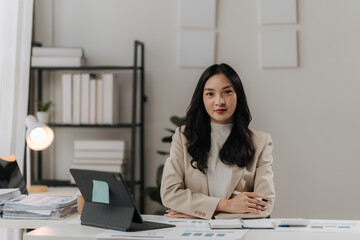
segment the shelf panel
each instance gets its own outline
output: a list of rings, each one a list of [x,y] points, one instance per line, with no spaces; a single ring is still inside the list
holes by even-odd
[[[32,66],[31,69],[38,70],[132,70],[136,69],[141,70],[144,68],[140,66],[137,67],[131,66],[89,66],[71,67],[50,67]]]
[[[129,123],[121,123],[112,125],[102,124],[101,125],[97,124],[96,125],[92,124],[82,124],[78,125],[70,124],[63,124],[49,123],[51,124],[47,124],[51,127],[55,127],[74,128],[131,128],[133,124]],[[138,127],[142,126],[142,124],[140,123],[136,123],[135,126]]]
[[[77,185],[70,182],[70,180],[36,180],[32,182],[32,185],[43,185],[56,187],[63,186],[71,186],[76,187]],[[138,180],[134,182],[135,185],[139,185],[142,184],[142,181]],[[127,179],[126,183],[129,187],[131,184],[129,180],[128,181]]]

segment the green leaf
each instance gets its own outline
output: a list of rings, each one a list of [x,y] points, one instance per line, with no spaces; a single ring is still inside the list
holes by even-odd
[[[48,111],[48,110],[52,103],[51,101],[46,102],[48,103],[42,104],[44,103],[40,100],[38,98],[36,101],[38,107],[38,111],[40,111],[44,112]]]
[[[42,103],[38,98],[36,101],[38,107],[38,111],[41,111],[42,107]]]
[[[162,138],[162,142],[166,142],[164,143],[168,142],[166,143],[171,143],[172,139],[172,136],[170,136]]]
[[[153,214],[158,215],[164,215],[166,212],[163,210],[158,210]]]
[[[165,130],[173,134],[175,133],[175,130],[167,128],[165,128]]]
[[[158,154],[163,155],[169,155],[169,152],[163,151],[157,151]]]
[[[153,193],[149,195],[150,199],[154,201],[160,203],[158,204],[162,205],[162,203],[160,195],[160,190],[157,192],[151,192]]]
[[[145,187],[144,194],[145,196],[149,196],[150,199],[156,202],[157,202],[162,205],[162,203],[160,195],[160,189],[156,187],[147,187],[146,189]]]
[[[157,170],[157,176],[156,183],[158,188],[160,189],[161,185],[162,178],[164,166],[163,164],[159,166]]]
[[[52,103],[50,100],[49,102],[48,102],[43,106],[42,111],[48,111],[48,110]]]
[[[170,119],[170,120],[174,125],[179,126],[180,126],[181,123],[184,118],[183,116],[182,118],[177,116],[172,116]]]

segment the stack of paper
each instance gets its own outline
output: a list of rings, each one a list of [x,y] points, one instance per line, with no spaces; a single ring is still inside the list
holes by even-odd
[[[19,188],[7,188],[3,189],[0,189],[0,204],[2,204],[8,200],[11,199],[13,199],[20,196],[21,194]]]
[[[61,197],[47,196],[35,194],[31,195],[21,195],[20,197],[6,202],[3,207],[3,218],[12,219],[57,219],[62,218],[77,211],[77,201],[76,197]]]
[[[9,200],[14,199],[20,196],[21,194],[20,189],[18,188],[7,188],[3,189],[0,189],[0,216],[2,213],[2,209],[5,202]]]
[[[127,160],[125,146],[126,145],[124,140],[75,140],[74,145],[74,158],[72,163],[71,168],[106,171],[116,172],[120,172],[125,179],[126,177],[126,164]],[[73,182],[73,179],[70,180]]]

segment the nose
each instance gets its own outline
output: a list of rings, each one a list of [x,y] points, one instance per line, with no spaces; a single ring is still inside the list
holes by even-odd
[[[216,100],[215,104],[218,106],[221,106],[225,104],[225,102],[222,96],[221,95],[217,97]]]

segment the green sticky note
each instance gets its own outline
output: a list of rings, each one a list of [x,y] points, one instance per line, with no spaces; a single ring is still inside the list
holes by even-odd
[[[109,188],[108,183],[103,181],[93,180],[93,185],[92,198],[92,202],[96,202],[109,204]]]

